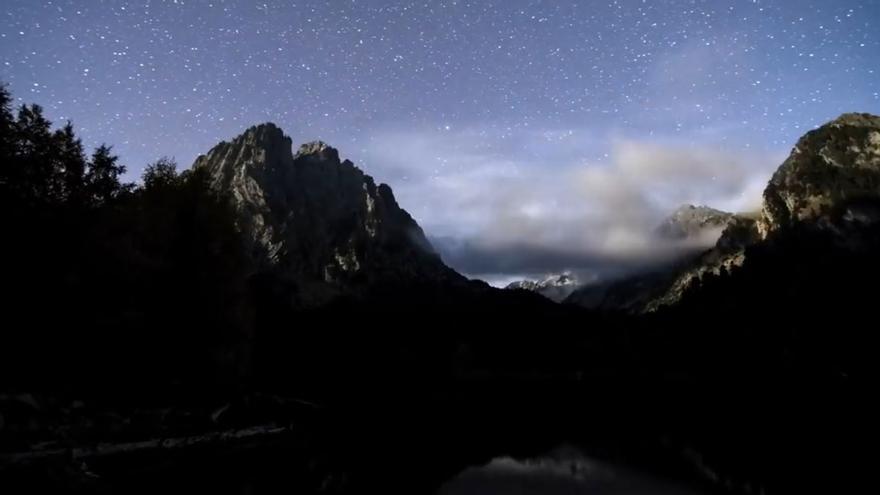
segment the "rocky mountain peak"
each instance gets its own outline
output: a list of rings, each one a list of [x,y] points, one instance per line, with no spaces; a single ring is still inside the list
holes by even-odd
[[[718,231],[724,228],[734,214],[707,207],[709,206],[686,204],[677,209],[656,228],[655,233],[662,238],[680,240],[697,237],[710,230]]]
[[[845,113],[829,123],[831,126],[852,126],[873,128],[880,130],[880,116],[873,115],[868,113]]]
[[[294,156],[295,159],[311,157],[321,161],[339,162],[339,151],[321,140],[317,140],[308,143],[302,144]]]
[[[222,142],[196,160],[192,168],[206,169],[212,187],[229,196],[237,213],[237,224],[250,250],[256,270],[270,270],[306,290],[299,291],[319,303],[338,293],[349,293],[356,286],[364,287],[387,280],[397,283],[462,278],[441,262],[419,226],[406,211],[400,208],[390,187],[384,184],[377,186],[372,178],[347,160],[341,161],[337,150],[321,141],[303,144],[294,155],[290,139],[275,124],[267,123],[250,128],[230,142]]]
[[[283,131],[270,121],[247,129],[240,135],[229,141],[222,141],[209,151],[207,155],[200,155],[195,162],[206,161],[208,154],[213,156],[209,161],[215,162],[221,153],[228,158],[235,158],[240,161],[242,165],[247,164],[266,163],[268,155],[274,155],[281,158],[289,152],[292,140],[282,132]],[[260,151],[260,154],[254,154],[253,151]]]
[[[823,126],[809,132],[800,139],[790,155],[774,174],[764,192],[762,213],[758,223],[758,228],[763,239],[775,231],[804,221],[829,222],[836,209],[851,201],[880,196],[880,117],[868,114],[849,113],[843,115]]]
[[[241,135],[233,139],[232,144],[235,145],[257,147],[268,152],[282,153],[291,146],[291,139],[283,133],[283,131],[273,123],[267,122],[249,128]]]
[[[274,122],[265,122],[250,127],[243,132],[239,137],[262,136],[284,136],[283,132]]]

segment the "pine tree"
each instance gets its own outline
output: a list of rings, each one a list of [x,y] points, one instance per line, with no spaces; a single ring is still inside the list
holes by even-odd
[[[118,157],[112,154],[112,147],[105,145],[101,145],[94,152],[90,161],[85,178],[85,184],[91,200],[95,206],[105,205],[132,189],[132,185],[120,183],[120,177],[125,173],[126,167],[117,163]]]
[[[19,110],[14,129],[14,142],[17,149],[17,159],[12,160],[8,172],[9,183],[15,194],[21,200],[24,205],[33,206],[52,202],[52,192],[56,176],[52,156],[54,149],[52,135],[50,131],[51,123],[43,117],[42,108],[38,105],[23,105]]]
[[[18,167],[15,162],[16,158],[15,147],[15,128],[16,124],[11,109],[11,104],[12,98],[5,85],[0,85],[0,197],[2,197],[4,202],[9,200],[12,190],[15,171]]]
[[[11,104],[12,98],[5,85],[0,85],[0,160],[2,160],[1,166],[5,168],[8,159],[12,156],[14,141],[14,131],[15,123],[11,109]],[[0,175],[1,180],[3,175]]]
[[[57,154],[57,169],[60,176],[60,182],[61,188],[60,195],[66,203],[75,206],[82,205],[85,201],[85,183],[86,161],[81,140],[75,136],[72,123],[68,122],[62,129],[56,131],[54,137]]]

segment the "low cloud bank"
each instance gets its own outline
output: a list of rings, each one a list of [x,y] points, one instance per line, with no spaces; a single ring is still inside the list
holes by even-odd
[[[570,270],[587,279],[625,273],[668,261],[682,252],[712,245],[720,231],[684,242],[657,239],[653,231],[660,221],[683,203],[704,204],[727,211],[747,211],[759,208],[760,195],[770,175],[781,160],[782,154],[733,151],[659,139],[636,139],[607,136],[597,139],[588,131],[522,132],[515,133],[468,129],[463,131],[387,132],[375,137],[366,152],[370,172],[392,185],[401,204],[419,221],[447,263],[461,272],[500,284],[509,279]]]

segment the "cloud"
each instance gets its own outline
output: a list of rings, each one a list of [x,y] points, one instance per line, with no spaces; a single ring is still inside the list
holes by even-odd
[[[554,131],[492,131],[485,129],[466,129],[458,131],[413,130],[385,132],[375,136],[366,152],[370,172],[392,186],[401,205],[410,211],[430,236],[446,262],[463,273],[502,280],[515,276],[535,276],[569,269],[584,275],[617,273],[669,260],[682,250],[701,247],[660,241],[651,233],[658,223],[676,208],[684,203],[705,204],[730,211],[754,210],[759,206],[760,192],[780,159],[779,153],[735,152],[718,147],[699,147],[670,140],[615,137],[586,129]],[[713,239],[702,239],[699,243],[708,245]]]

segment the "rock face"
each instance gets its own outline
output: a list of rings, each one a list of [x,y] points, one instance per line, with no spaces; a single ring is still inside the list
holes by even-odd
[[[655,311],[663,306],[676,304],[693,284],[697,283],[707,274],[717,275],[739,266],[745,261],[746,248],[760,240],[755,219],[745,215],[734,215],[729,218],[726,226],[714,247],[702,253],[695,259],[676,267],[666,276],[652,278],[658,282],[651,285],[650,296],[642,299],[639,303],[630,307],[640,312]]]
[[[683,205],[659,225],[655,231],[658,236],[665,239],[680,240],[699,237],[708,231],[719,231],[724,228],[733,216],[733,214],[714,209],[706,206]]]
[[[540,281],[525,280],[514,282],[504,288],[508,290],[526,290],[535,292],[556,302],[561,302],[571,294],[579,285],[577,278],[570,273],[566,272],[561,274],[553,274]]]
[[[305,303],[320,303],[338,294],[380,283],[408,284],[429,281],[462,280],[461,276],[443,264],[420,228],[408,213],[399,207],[389,186],[382,184],[378,185],[351,162],[340,160],[337,150],[322,142],[304,143],[294,155],[291,140],[275,124],[267,123],[250,128],[230,142],[222,142],[196,160],[193,167],[206,169],[213,188],[229,195],[238,214],[237,223],[247,244],[256,270],[273,270],[298,286]]]
[[[828,220],[835,206],[850,201],[880,196],[880,117],[867,114],[845,114],[818,129],[811,131],[800,139],[789,157],[775,173],[764,192],[762,214],[758,222],[758,229],[763,239],[773,232],[801,222],[823,222]]]
[[[880,117],[867,114],[845,114],[829,123],[808,133],[800,139],[788,158],[773,175],[764,192],[762,209],[756,216],[735,215],[728,217],[724,230],[714,247],[691,261],[664,274],[655,273],[623,281],[601,289],[601,308],[634,312],[651,312],[677,303],[708,274],[717,275],[730,272],[746,262],[749,247],[758,245],[771,247],[776,237],[783,236],[795,228],[810,227],[836,236],[838,246],[845,249],[864,248],[859,233],[864,227],[878,225],[880,219]],[[584,305],[595,300],[598,289],[576,291],[566,302]],[[665,226],[665,230],[678,232]]]

